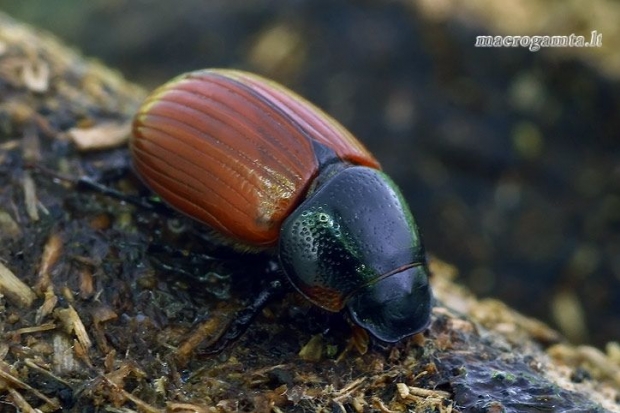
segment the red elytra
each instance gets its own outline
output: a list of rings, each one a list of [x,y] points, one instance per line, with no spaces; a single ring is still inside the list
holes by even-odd
[[[282,222],[303,200],[313,180],[318,174],[319,164],[313,149],[312,139],[331,148],[343,161],[380,170],[379,164],[360,142],[335,120],[318,108],[293,92],[273,82],[256,75],[234,70],[202,70],[180,76],[159,88],[143,103],[134,120],[131,150],[135,170],[147,185],[177,210],[207,225],[239,245],[251,247],[272,247],[277,243]]]

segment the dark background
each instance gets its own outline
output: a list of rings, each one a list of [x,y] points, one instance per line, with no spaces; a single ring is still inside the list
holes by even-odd
[[[572,341],[600,345],[620,337],[620,88],[619,6],[613,1],[576,2],[544,1],[471,2],[467,7],[458,2],[309,0],[255,1],[232,0],[171,2],[166,0],[28,1],[0,0],[0,8],[13,16],[49,30],[88,55],[101,60],[135,82],[151,88],[180,73],[204,67],[235,67],[257,72],[280,81],[321,106],[352,130],[375,154],[403,190],[423,232],[429,252],[459,267],[459,280],[481,296],[498,297],[527,314],[541,318],[561,329]],[[603,49],[545,49],[534,53],[522,48],[475,49],[476,35],[495,34],[584,35],[588,41],[591,29],[603,34]]]

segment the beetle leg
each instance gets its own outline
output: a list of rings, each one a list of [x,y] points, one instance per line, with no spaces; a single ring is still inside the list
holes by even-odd
[[[260,311],[273,299],[283,293],[285,289],[281,281],[274,280],[269,283],[267,287],[260,292],[252,304],[236,313],[231,323],[227,326],[225,330],[215,342],[203,349],[198,350],[197,353],[200,356],[206,356],[219,353],[240,337],[246,331]]]
[[[131,170],[128,167],[117,170],[106,172],[106,175],[100,179],[86,176],[79,177],[75,177],[59,173],[53,170],[39,164],[30,164],[28,167],[41,174],[52,178],[59,181],[66,182],[72,185],[78,190],[84,190],[96,192],[131,204],[147,210],[149,210],[166,215],[172,215],[174,211],[157,199],[129,195],[115,189],[102,183],[104,182],[116,180],[125,175]]]
[[[169,206],[160,199],[152,196],[130,195],[117,190],[105,183],[117,181],[127,175],[132,175],[132,170],[128,165],[113,169],[106,170],[98,177],[83,176],[79,177],[63,174],[37,163],[32,163],[25,166],[29,169],[31,169],[47,178],[71,184],[77,190],[95,192],[130,204],[147,211],[151,211],[164,217],[169,218],[174,218],[182,216],[180,213]],[[212,246],[212,255],[207,257],[210,260],[237,259],[238,255],[233,252],[228,246],[221,246],[216,243],[210,233],[204,231],[202,227],[198,228],[191,225],[188,229],[190,233]]]
[[[156,210],[160,208],[162,204],[160,203],[156,203],[146,198],[128,195],[115,189],[102,184],[96,180],[86,177],[81,177],[74,181],[76,189],[89,190],[123,201],[147,210]]]

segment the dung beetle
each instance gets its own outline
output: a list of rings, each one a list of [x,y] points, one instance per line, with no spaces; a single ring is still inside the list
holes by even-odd
[[[247,72],[231,70],[209,69],[184,74],[159,87],[146,99],[134,119],[130,150],[134,169],[145,184],[175,209],[210,227],[221,241],[243,251],[273,250],[289,282],[310,302],[328,311],[339,312],[346,307],[353,321],[384,342],[394,342],[424,330],[429,322],[432,301],[425,252],[417,225],[400,191],[364,146],[339,123],[309,102],[277,83]]]

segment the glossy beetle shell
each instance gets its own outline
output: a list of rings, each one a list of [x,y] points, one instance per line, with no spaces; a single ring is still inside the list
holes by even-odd
[[[329,311],[338,312],[346,306],[352,319],[382,341],[394,342],[424,329],[428,324],[431,305],[431,297],[425,253],[416,223],[396,185],[381,171],[366,167],[333,165],[321,173],[330,175],[284,222],[280,237],[279,256],[282,267],[293,285],[311,302]]]
[[[253,248],[275,246],[282,222],[301,201],[320,168],[313,141],[328,146],[344,161],[379,169],[379,163],[348,131],[326,114],[302,98],[275,83],[248,73],[229,70],[202,70],[178,77],[156,90],[142,106],[135,118],[131,148],[135,168],[146,184],[176,209],[204,223],[237,244]]]
[[[425,258],[413,219],[408,213],[393,214],[389,212],[406,210],[404,201],[390,179],[380,171],[361,167],[349,167],[336,174],[287,218],[284,224],[279,247],[280,259],[293,284],[307,297],[321,307],[334,312],[343,309],[347,298],[365,284],[375,282],[383,276],[409,264],[423,262]]]

